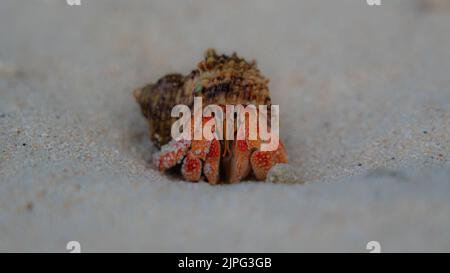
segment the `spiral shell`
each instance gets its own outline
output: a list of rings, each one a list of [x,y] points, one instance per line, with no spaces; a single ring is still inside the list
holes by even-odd
[[[210,104],[223,105],[231,104],[235,105],[240,104],[245,105],[252,104],[257,106],[262,104],[270,106],[271,102],[268,85],[269,80],[261,74],[256,65],[255,61],[248,62],[244,59],[239,57],[235,53],[230,56],[224,55],[218,55],[214,49],[209,49],[204,53],[204,58],[190,74],[186,76],[179,74],[170,74],[163,77],[154,84],[149,84],[134,91],[134,95],[141,109],[149,124],[149,132],[150,138],[156,145],[160,146],[165,144],[171,140],[171,127],[175,119],[170,116],[172,108],[178,104],[188,105],[192,109],[194,97],[202,97],[204,107]]]

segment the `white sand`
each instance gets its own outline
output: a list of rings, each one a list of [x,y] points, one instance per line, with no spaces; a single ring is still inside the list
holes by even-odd
[[[84,251],[365,251],[366,242],[379,240],[383,251],[450,251],[450,12],[424,11],[416,0],[383,1],[382,7],[369,7],[362,1],[143,1],[82,0],[82,7],[70,7],[57,0],[1,0],[0,5],[0,176],[0,251],[65,251],[67,241],[78,240]],[[261,70],[270,77],[273,100],[281,109],[281,134],[289,151],[292,166],[298,170],[306,184],[290,185],[250,182],[229,186],[210,186],[206,183],[190,184],[157,172],[149,166],[153,146],[146,137],[146,125],[131,94],[132,89],[170,72],[189,72],[209,46],[257,59]]]

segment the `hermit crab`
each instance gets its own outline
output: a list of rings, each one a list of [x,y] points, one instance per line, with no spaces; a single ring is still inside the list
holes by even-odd
[[[244,139],[236,138],[232,140],[216,138],[210,139],[203,138],[177,139],[172,138],[172,127],[177,119],[172,114],[172,109],[177,105],[185,105],[192,109],[194,105],[195,98],[202,98],[202,108],[211,105],[218,105],[224,109],[228,105],[266,105],[271,106],[271,100],[268,85],[269,80],[262,75],[256,65],[255,61],[249,62],[239,57],[235,53],[230,56],[217,54],[215,50],[209,48],[205,53],[204,58],[189,75],[173,74],[166,75],[153,84],[149,84],[134,90],[133,94],[140,107],[142,113],[148,122],[150,138],[160,150],[153,157],[153,163],[161,172],[179,165],[183,178],[188,181],[196,182],[205,177],[210,184],[227,183],[236,183],[250,176],[258,180],[265,180],[268,172],[276,164],[288,162],[284,144],[278,140],[276,148],[268,151],[261,148],[264,142],[259,136],[255,139],[248,138],[249,134],[248,127],[244,132]],[[228,127],[228,134],[235,135],[239,132],[238,126],[233,126],[231,131]],[[212,117],[202,117],[201,124],[207,123]],[[248,124],[248,116],[245,116],[244,124]],[[214,129],[226,131],[226,128],[215,128]]]

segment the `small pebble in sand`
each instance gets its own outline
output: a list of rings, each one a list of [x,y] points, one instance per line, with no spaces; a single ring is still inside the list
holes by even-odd
[[[34,206],[33,202],[29,201],[31,202],[27,202],[27,205],[26,203],[25,207],[27,211],[32,211],[34,207]]]
[[[273,167],[270,170],[267,176],[267,181],[270,182],[274,183],[293,184],[303,184],[304,182],[300,177],[296,170],[290,165],[288,164],[278,164]]]

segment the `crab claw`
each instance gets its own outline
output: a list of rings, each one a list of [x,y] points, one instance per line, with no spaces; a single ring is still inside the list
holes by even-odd
[[[189,151],[183,162],[181,170],[183,177],[188,181],[192,182],[196,182],[200,180],[201,176],[202,165],[202,161],[197,157],[195,155],[192,151]]]
[[[210,149],[211,141],[206,140],[202,139],[203,140],[192,140],[191,145],[191,150],[194,156],[202,160],[205,160],[209,150]]]
[[[164,171],[174,166],[181,161],[188,151],[192,141],[186,140],[181,140],[177,141],[173,140],[161,147],[161,151],[153,155],[153,163],[160,171]]]
[[[202,160],[205,160],[208,154],[209,148],[210,150],[211,141],[205,140],[193,140],[191,143],[191,149],[188,153],[183,162],[181,171],[183,176],[187,181],[196,182],[200,180],[202,171],[202,167],[203,165]]]

